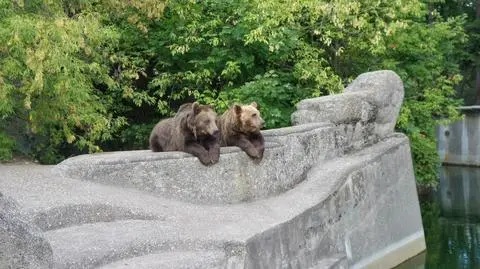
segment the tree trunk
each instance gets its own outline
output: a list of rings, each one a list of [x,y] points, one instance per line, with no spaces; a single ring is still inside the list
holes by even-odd
[[[429,0],[428,7],[428,24],[432,24],[433,22],[433,13],[434,7],[432,2],[430,1]],[[477,0],[478,3],[480,0]]]
[[[480,0],[477,0],[476,5],[476,19],[480,19]]]

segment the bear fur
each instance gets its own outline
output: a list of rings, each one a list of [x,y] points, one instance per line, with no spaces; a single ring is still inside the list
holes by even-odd
[[[261,117],[257,104],[254,102],[248,105],[244,105],[234,104],[217,119],[217,125],[220,130],[220,146],[238,146],[249,156],[259,162],[263,158],[264,148],[264,137],[260,131],[264,126],[264,121]]]
[[[197,157],[203,165],[209,165],[217,163],[220,155],[219,134],[219,130],[216,124],[217,114],[210,105],[201,105],[196,102],[181,105],[174,117],[162,120],[156,124],[151,133],[149,140],[149,148],[154,152],[177,151],[181,151],[189,153]]]

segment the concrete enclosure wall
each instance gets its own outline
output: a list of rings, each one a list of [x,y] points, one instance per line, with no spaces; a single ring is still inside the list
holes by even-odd
[[[181,152],[158,153],[147,151],[111,152],[73,157],[55,166],[37,166],[5,165],[0,167],[0,196],[9,206],[0,209],[0,260],[0,268],[209,268],[242,269],[297,268],[301,269],[366,268],[390,268],[426,250],[408,138],[393,131],[403,98],[403,83],[393,71],[377,71],[363,74],[351,83],[342,94],[300,101],[292,117],[292,127],[264,131],[267,146],[263,160],[257,165],[236,147],[221,148],[220,163],[206,168],[193,156]],[[22,260],[5,258],[10,253],[21,253]],[[9,238],[16,238],[15,244],[2,244]]]
[[[469,106],[459,108],[464,117],[460,120],[446,126],[437,126],[437,148],[442,162],[447,164],[466,165],[480,166],[480,106]]]

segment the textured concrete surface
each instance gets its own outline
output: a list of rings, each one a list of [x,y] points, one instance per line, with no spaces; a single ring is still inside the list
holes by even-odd
[[[52,264],[52,249],[46,240],[40,236],[40,230],[23,217],[16,203],[7,197],[0,193],[0,268],[50,268]]]
[[[436,132],[437,140],[437,148],[442,162],[446,164],[476,166],[480,166],[480,143],[477,142],[480,141],[480,106],[473,106],[469,107],[460,107],[460,111],[464,115],[463,119],[457,121],[451,124],[443,126],[437,126]]]
[[[190,202],[212,204],[234,203],[268,197],[278,194],[290,188],[304,179],[304,173],[317,161],[343,149],[336,147],[334,141],[337,137],[336,129],[326,124],[312,124],[264,132],[267,140],[265,155],[260,164],[256,164],[239,148],[229,147],[221,149],[222,154],[219,163],[213,166],[205,167],[195,158],[185,153],[176,152],[156,153],[150,151],[118,152],[79,156],[68,159],[54,168],[55,172],[62,176],[89,180],[118,186],[135,188],[164,197]]]
[[[75,157],[55,166],[25,165],[0,165],[0,194],[8,198],[9,206],[0,206],[1,227],[19,240],[13,241],[0,234],[0,257],[0,268],[136,268],[230,268],[258,269],[277,268],[319,269],[370,268],[376,264],[394,266],[424,250],[425,246],[408,140],[404,135],[393,133],[393,129],[376,126],[390,126],[395,119],[386,108],[379,117],[380,110],[375,95],[366,100],[377,107],[370,112],[368,105],[359,110],[363,116],[346,121],[324,120],[308,122],[313,112],[308,108],[309,118],[302,118],[303,112],[294,116],[301,124],[292,127],[265,131],[265,137],[269,144],[263,161],[257,165],[236,148],[224,148],[218,165],[206,168],[193,157],[182,153],[119,152]],[[358,87],[365,87],[372,94],[378,91],[396,91],[402,85],[394,73],[388,71],[362,74]],[[380,77],[388,82],[362,83]],[[16,253],[25,259],[10,259],[10,254]],[[304,102],[314,106],[322,98]],[[396,110],[398,103],[383,106]]]

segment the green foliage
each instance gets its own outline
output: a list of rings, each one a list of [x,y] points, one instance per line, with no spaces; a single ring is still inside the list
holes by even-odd
[[[113,132],[125,123],[122,117],[113,118],[109,110],[110,104],[104,101],[95,85],[103,84],[108,87],[113,86],[113,81],[109,75],[105,56],[118,41],[118,34],[113,30],[102,25],[94,13],[82,14],[73,19],[54,15],[55,5],[48,6],[35,13],[29,11],[37,8],[31,1],[28,5],[14,8],[11,15],[0,20],[0,94],[3,98],[0,104],[0,119],[6,122],[13,116],[22,119],[30,131],[37,136],[47,138],[33,146],[32,152],[42,163],[55,163],[63,159],[58,149],[64,144],[72,144],[80,150],[86,148],[90,152],[100,150],[95,142],[110,139]],[[36,14],[45,12],[45,16]]]
[[[139,150],[148,148],[149,137],[152,130],[155,124],[156,123],[150,124],[131,124],[125,128],[118,134],[118,138],[116,139],[114,144],[110,143],[105,143],[104,146],[105,149],[120,150]]]
[[[457,60],[460,64],[461,73],[464,78],[456,88],[458,95],[464,99],[465,105],[472,105],[480,103],[480,98],[476,83],[476,78],[480,79],[480,53],[478,53],[480,45],[480,14],[480,5],[474,1],[441,0],[443,1],[435,1],[431,4],[438,12],[441,17],[446,19],[450,17],[459,16],[466,16],[466,22],[463,28],[468,35],[468,42],[465,43],[463,47],[458,49],[459,54]]]
[[[12,155],[15,147],[15,141],[8,136],[4,133],[0,132],[0,161],[4,161],[12,159]]]
[[[236,89],[232,90],[232,100],[245,103],[257,102],[263,114],[267,116],[265,122],[265,128],[278,127],[290,126],[290,116],[294,110],[294,104],[302,99],[302,97],[298,91],[292,85],[287,82],[282,84],[280,80],[277,79],[279,75],[274,72],[268,72],[263,76],[256,77],[254,81],[248,82],[244,85]]]

